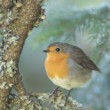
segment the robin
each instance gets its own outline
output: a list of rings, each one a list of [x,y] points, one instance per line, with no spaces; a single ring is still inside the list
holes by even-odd
[[[47,52],[47,57],[45,63],[45,68],[48,76],[53,83],[58,86],[54,92],[59,89],[57,88],[60,87],[70,90],[69,91],[66,97],[68,97],[72,89],[75,88],[80,87],[86,83],[91,77],[91,71],[94,70],[100,72],[99,68],[94,64],[92,60],[85,54],[83,50],[80,49],[80,48],[67,43],[56,42],[51,44],[50,44],[47,49],[42,52]]]

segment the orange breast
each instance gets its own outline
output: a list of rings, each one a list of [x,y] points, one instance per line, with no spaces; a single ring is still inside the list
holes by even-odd
[[[62,79],[67,77],[69,73],[68,61],[68,57],[71,55],[67,54],[63,54],[63,53],[59,55],[55,54],[52,54],[48,55],[46,61],[45,60],[45,65],[46,71],[49,77],[53,79],[54,77],[55,79],[55,75],[56,76]]]

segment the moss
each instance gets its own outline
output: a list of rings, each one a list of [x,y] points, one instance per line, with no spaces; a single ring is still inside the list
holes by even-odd
[[[40,22],[41,9],[42,11],[39,1],[35,0],[25,0],[25,4],[20,5],[15,3],[13,4],[11,0],[2,0],[4,1],[0,1],[0,25],[2,28],[2,34],[3,36],[2,43],[0,43],[0,105],[1,103],[0,109],[2,110],[6,110],[7,108],[6,104],[7,105],[9,100],[9,96],[10,92],[13,87],[13,86],[17,88],[16,89],[19,95],[20,98],[22,94],[22,99],[20,99],[22,102],[21,110],[23,108],[29,109],[30,108],[34,108],[35,103],[30,100],[29,97],[30,96],[26,96],[26,92],[19,73],[18,67],[18,63],[21,52],[26,38],[27,38],[28,34],[28,33],[34,26],[35,22],[39,20]],[[21,104],[18,99],[18,105]],[[14,104],[13,102],[12,105]],[[14,96],[13,98],[15,98]]]

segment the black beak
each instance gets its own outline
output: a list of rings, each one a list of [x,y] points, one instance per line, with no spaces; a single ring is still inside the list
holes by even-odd
[[[51,51],[49,50],[43,50],[43,52],[47,53]]]

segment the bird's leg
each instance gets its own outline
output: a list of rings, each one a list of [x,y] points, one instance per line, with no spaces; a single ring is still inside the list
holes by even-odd
[[[51,96],[55,94],[56,95],[59,88],[59,86],[57,86],[54,90]]]
[[[57,86],[54,90],[52,94],[56,94],[59,88],[59,86]]]
[[[66,96],[65,107],[66,105],[66,104],[68,101],[68,97],[69,97],[71,92],[73,89],[74,88],[70,89]]]

